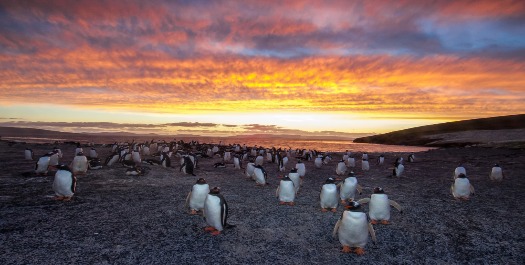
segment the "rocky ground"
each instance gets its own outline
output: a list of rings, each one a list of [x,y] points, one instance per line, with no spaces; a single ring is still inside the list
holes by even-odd
[[[343,264],[347,263],[384,264],[523,264],[525,260],[524,222],[525,180],[525,151],[518,149],[483,148],[449,148],[417,153],[415,163],[405,162],[405,175],[401,178],[385,178],[391,171],[391,165],[397,156],[407,157],[408,153],[386,153],[386,165],[378,166],[372,163],[370,171],[362,172],[359,162],[354,170],[364,190],[358,198],[369,197],[374,187],[381,186],[390,197],[404,207],[404,213],[392,209],[391,225],[375,225],[378,243],[366,245],[364,256],[342,253],[339,241],[331,236],[332,230],[343,209],[341,205],[336,213],[324,213],[320,211],[319,200],[320,187],[327,177],[335,176],[335,167],[342,154],[334,154],[334,160],[320,169],[316,169],[312,161],[306,162],[307,174],[295,206],[280,206],[274,193],[279,181],[276,164],[266,163],[265,168],[269,172],[270,186],[258,187],[230,164],[225,168],[214,168],[213,164],[221,159],[200,159],[196,177],[182,174],[178,169],[178,160],[171,169],[152,165],[145,176],[135,177],[126,176],[124,167],[118,165],[88,172],[86,176],[79,176],[77,193],[70,202],[54,201],[52,188],[53,176],[37,176],[30,174],[35,162],[23,160],[23,150],[30,146],[38,156],[53,149],[53,145],[20,143],[8,146],[7,142],[0,142],[0,264],[302,264]],[[185,197],[198,177],[205,177],[211,186],[219,186],[230,207],[229,223],[236,225],[217,237],[203,231],[205,224],[203,216],[190,216],[184,206]],[[476,192],[470,201],[455,201],[451,195],[452,173],[459,162],[463,163]],[[489,181],[488,174],[494,162],[500,164],[507,178],[501,184]],[[65,154],[62,162],[71,162],[75,146],[63,144],[59,146]],[[99,148],[99,154],[104,158],[109,152],[109,148]],[[297,160],[292,159],[288,165],[288,171]],[[378,153],[369,153],[373,162]]]

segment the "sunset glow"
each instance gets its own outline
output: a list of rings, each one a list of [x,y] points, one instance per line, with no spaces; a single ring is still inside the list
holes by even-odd
[[[448,121],[525,113],[525,1],[517,1],[355,1],[87,1],[1,1],[0,6],[0,126],[32,127],[70,131],[127,131],[211,135],[232,135],[250,133],[344,135],[348,133],[377,133]]]

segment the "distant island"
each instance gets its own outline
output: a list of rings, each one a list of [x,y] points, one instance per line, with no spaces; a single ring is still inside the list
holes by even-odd
[[[476,146],[499,147],[525,148],[525,114],[513,115],[458,121],[417,127],[376,135],[363,137],[354,139],[354,143],[367,143],[397,145],[424,146],[435,147],[460,147],[476,145]]]

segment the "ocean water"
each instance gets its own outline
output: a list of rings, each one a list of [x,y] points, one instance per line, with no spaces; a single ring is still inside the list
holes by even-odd
[[[415,152],[426,151],[434,148],[428,147],[372,144],[360,143],[353,143],[352,140],[337,140],[315,139],[295,139],[276,137],[258,137],[254,138],[244,137],[222,137],[222,138],[198,136],[194,137],[171,137],[149,136],[92,136],[80,138],[60,138],[40,137],[37,136],[33,137],[1,137],[5,140],[32,143],[44,143],[65,142],[72,141],[84,144],[92,143],[97,144],[110,144],[116,142],[148,142],[152,140],[157,141],[163,140],[167,142],[175,140],[182,140],[186,142],[193,140],[203,143],[227,145],[230,144],[245,144],[250,147],[255,146],[269,148],[275,147],[276,148],[309,149],[325,152],[343,152],[347,150],[353,152]]]

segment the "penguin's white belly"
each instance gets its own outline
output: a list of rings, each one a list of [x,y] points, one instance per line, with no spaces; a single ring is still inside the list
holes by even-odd
[[[234,168],[236,169],[240,169],[240,163],[239,158],[235,157],[234,156],[233,162],[234,160]]]
[[[363,248],[367,244],[368,240],[368,224],[367,219],[365,213],[356,212],[352,212],[344,211],[338,231],[338,237],[340,242],[343,246],[358,247]]]
[[[468,179],[464,178],[458,178],[455,180],[454,187],[454,193],[459,197],[469,197],[470,195],[470,183]]]
[[[255,168],[254,170],[254,174],[256,183],[261,184],[266,184],[266,180],[263,171],[259,168]]]
[[[110,166],[117,162],[119,158],[116,154],[115,156],[113,156],[107,164],[109,166]]]
[[[315,159],[314,162],[316,168],[321,168],[322,164],[322,158],[319,158],[319,157]]]
[[[370,169],[369,165],[369,161],[362,161],[362,170],[367,171]]]
[[[32,154],[33,153],[29,150],[25,150],[25,159],[27,160],[31,160],[33,159]]]
[[[226,162],[231,160],[231,153],[229,152],[225,152],[224,155],[224,161],[226,161]]]
[[[404,166],[401,164],[399,164],[396,168],[396,176],[399,177],[401,176],[404,171]]]
[[[144,147],[142,151],[143,155],[145,156],[149,156],[150,154],[150,148],[148,147]]]
[[[39,158],[35,172],[38,174],[45,173],[47,173],[48,165],[49,167],[50,157],[48,156],[44,157]]]
[[[97,158],[98,156],[96,151],[94,150],[90,150],[89,156],[93,158]]]
[[[346,173],[347,169],[347,168],[344,162],[339,162],[336,169],[336,174],[339,175],[344,175]]]
[[[294,185],[295,192],[298,192],[300,187],[300,178],[299,173],[289,173],[288,176],[292,181]]]
[[[371,219],[376,220],[390,220],[390,203],[387,195],[383,194],[371,194],[371,199],[369,203],[369,215]]]
[[[254,173],[255,166],[254,163],[248,163],[246,167],[246,176],[249,177],[253,177]]]
[[[132,154],[132,158],[135,163],[140,164],[141,162],[141,158],[139,152],[133,152]]]
[[[59,196],[65,196],[69,197],[73,195],[72,187],[73,181],[72,177],[71,172],[64,170],[58,170],[55,175],[55,177],[53,183],[53,189],[56,195]]]
[[[87,159],[85,156],[80,156],[82,157],[75,157],[72,163],[72,172],[77,173],[86,173],[87,171],[88,166]]]
[[[272,161],[272,154],[271,153],[267,153],[266,158],[267,161]]]
[[[495,180],[502,180],[503,178],[502,169],[498,167],[495,167],[491,169],[490,179]]]
[[[256,160],[255,161],[255,165],[261,165],[262,167],[264,160],[265,159],[261,156],[257,156]]]
[[[356,195],[357,185],[357,179],[354,177],[350,177],[346,179],[345,180],[341,186],[340,191],[340,196],[341,200],[352,199],[354,199]]]
[[[306,169],[304,163],[300,163],[302,164],[296,164],[297,172],[298,174],[299,172],[299,176],[304,177],[306,172]]]
[[[339,197],[337,191],[337,186],[334,184],[323,184],[320,196],[320,200],[321,208],[337,208],[339,200]]]
[[[189,207],[194,210],[200,210],[204,208],[205,201],[208,194],[210,190],[208,184],[195,184],[192,189],[192,193],[191,194],[189,203]]]
[[[284,157],[283,160],[283,167],[287,167],[286,166],[289,160],[288,157]]]
[[[220,231],[224,230],[223,229],[222,218],[221,214],[222,210],[221,208],[220,198],[217,197],[212,195],[207,195],[204,206],[204,211],[206,222],[209,226],[211,226]]]
[[[355,167],[355,159],[353,158],[348,158],[347,163],[348,167]]]
[[[59,163],[59,157],[58,153],[51,155],[50,158],[49,165],[52,166],[57,166]]]
[[[384,164],[384,157],[380,157],[379,159],[379,163],[380,165]]]
[[[286,202],[293,202],[295,198],[295,190],[293,181],[287,181],[281,180],[280,183],[278,197],[279,195],[279,201]]]

